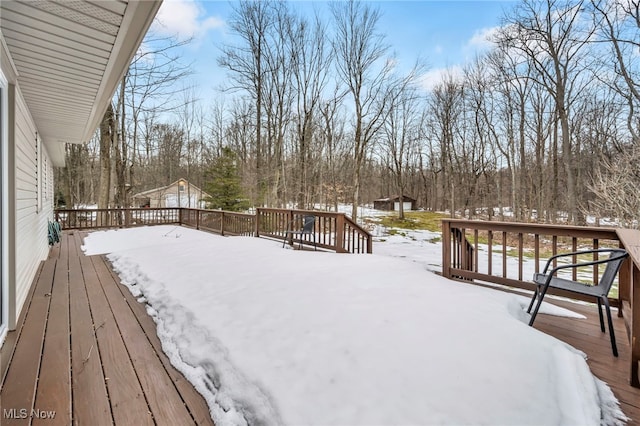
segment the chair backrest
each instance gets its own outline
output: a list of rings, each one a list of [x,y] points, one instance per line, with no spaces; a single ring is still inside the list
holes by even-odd
[[[303,218],[303,226],[302,233],[313,233],[314,229],[315,221],[315,216],[313,215],[305,215]]]
[[[626,251],[622,249],[611,249],[611,253],[607,262],[605,270],[600,279],[598,283],[598,287],[600,287],[603,295],[608,295],[610,289],[614,281],[615,277],[619,270],[622,264],[628,255]]]

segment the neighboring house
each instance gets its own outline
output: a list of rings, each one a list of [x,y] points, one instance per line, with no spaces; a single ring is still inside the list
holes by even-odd
[[[48,256],[47,224],[53,217],[54,198],[53,167],[65,165],[65,143],[86,143],[98,126],[115,90],[160,6],[157,1],[80,1],[66,2],[1,0],[0,5],[0,101],[1,227],[0,346],[8,330],[14,329],[40,263]]]
[[[374,200],[374,209],[381,210],[395,211],[399,211],[400,196],[394,196],[390,197]],[[407,196],[403,196],[403,210],[406,211],[416,210],[417,206],[416,204],[417,200]]]
[[[202,199],[210,196],[198,187],[190,183],[184,179],[180,179],[166,186],[145,191],[134,195],[133,200],[134,207],[149,207],[153,208],[160,207],[175,207],[198,208],[205,208],[206,204]]]

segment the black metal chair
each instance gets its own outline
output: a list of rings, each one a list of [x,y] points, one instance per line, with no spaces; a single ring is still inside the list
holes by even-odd
[[[529,313],[537,299],[537,303],[531,317],[529,325],[533,325],[544,297],[549,288],[561,289],[576,294],[593,297],[597,300],[601,331],[605,332],[602,310],[602,305],[604,304],[607,316],[612,349],[614,356],[618,355],[608,296],[610,290],[622,263],[629,254],[623,249],[594,249],[555,255],[549,258],[542,273],[535,273],[533,277],[536,288],[527,311]],[[557,277],[555,275],[558,270],[571,269],[600,264],[606,264],[605,270],[597,283],[590,284]],[[572,256],[576,256],[594,253],[610,254],[607,258],[590,261],[559,265],[549,271],[549,267],[555,259]]]
[[[293,246],[293,236],[297,234],[300,238],[299,243],[299,247],[301,250],[304,235],[312,235],[313,237],[314,250],[317,250],[315,230],[315,221],[316,219],[314,215],[304,215],[303,218],[303,225],[301,229],[295,230],[290,229],[294,221],[290,222],[283,241],[283,249],[288,240]]]

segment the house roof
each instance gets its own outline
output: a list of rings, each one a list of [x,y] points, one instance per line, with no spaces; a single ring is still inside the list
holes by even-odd
[[[137,198],[146,197],[157,192],[161,193],[176,185],[181,181],[188,185],[192,191],[196,192],[200,192],[206,196],[210,196],[195,185],[190,183],[185,179],[180,179],[170,184],[165,186],[147,190],[133,195],[133,198]]]
[[[41,136],[55,165],[64,165],[64,143],[83,143],[88,141],[98,126],[117,86],[159,9],[161,1],[120,0],[116,1],[82,0],[78,1],[22,0],[2,0],[0,4],[0,30],[5,40],[17,74],[17,82]]]

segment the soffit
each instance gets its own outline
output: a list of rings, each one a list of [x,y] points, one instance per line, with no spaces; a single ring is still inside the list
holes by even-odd
[[[141,42],[160,5],[160,1],[126,1],[122,0],[96,1],[64,0],[60,1],[44,0],[23,1],[1,0],[0,5],[0,28],[18,73],[17,84],[28,106],[41,137],[53,155],[62,151],[52,144],[81,143],[88,141],[97,127],[116,88]]]

